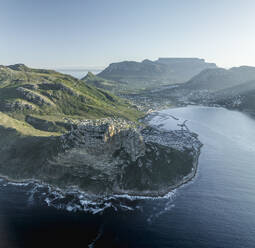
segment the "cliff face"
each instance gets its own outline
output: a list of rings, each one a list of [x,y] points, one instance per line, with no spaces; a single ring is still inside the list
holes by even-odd
[[[201,144],[195,135],[186,130],[181,130],[174,132],[166,132],[150,127],[137,127],[130,122],[107,119],[97,121],[90,121],[82,122],[76,126],[69,132],[61,136],[53,137],[19,137],[10,129],[5,142],[4,149],[0,147],[0,173],[14,179],[33,179],[64,188],[75,186],[86,192],[101,195],[122,194],[126,193],[138,195],[161,195],[166,193],[172,188],[194,176],[197,161]]]

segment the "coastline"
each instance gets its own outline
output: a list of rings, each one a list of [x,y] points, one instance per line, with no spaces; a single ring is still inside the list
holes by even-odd
[[[100,195],[90,194],[93,195],[99,197],[97,198],[104,197],[108,197],[112,195],[127,195],[133,197],[164,197],[172,191],[187,183],[195,177],[197,172],[198,167],[198,163],[200,152],[202,145],[201,143],[200,145],[196,151],[194,157],[193,165],[192,167],[192,171],[174,184],[170,186],[159,191],[155,190],[156,191],[150,190],[139,191],[131,190],[120,190],[114,191],[110,194],[102,195],[98,194]],[[74,185],[70,186],[66,188],[61,188],[57,185],[51,184],[46,183],[41,180],[30,178],[32,179],[14,179],[10,176],[0,175],[0,178],[2,178],[12,183],[19,183],[23,184],[30,183],[37,183],[41,185],[49,186],[58,190],[65,194],[67,192],[71,190],[69,189],[76,188],[76,190],[85,194],[89,194],[91,193],[85,191]],[[154,111],[153,113],[148,113],[142,120],[143,123],[147,123],[148,119],[154,118],[157,113],[158,115],[158,111]]]
[[[193,164],[192,172],[180,181],[166,189],[160,192],[154,192],[156,193],[143,191],[144,192],[126,191],[116,191],[109,195],[101,195],[91,194],[87,192],[82,190],[76,186],[74,185],[70,187],[66,188],[61,188],[55,185],[46,183],[37,179],[14,179],[8,176],[2,175],[0,175],[0,179],[6,180],[8,183],[17,184],[23,184],[23,185],[31,183],[34,184],[38,184],[42,186],[49,187],[50,187],[55,190],[57,190],[64,194],[69,193],[75,190],[78,194],[78,192],[84,194],[92,196],[99,199],[101,198],[114,196],[121,197],[121,198],[126,195],[132,197],[158,198],[163,198],[173,191],[186,184],[195,178],[198,168],[198,163],[200,152],[199,153],[195,161]]]

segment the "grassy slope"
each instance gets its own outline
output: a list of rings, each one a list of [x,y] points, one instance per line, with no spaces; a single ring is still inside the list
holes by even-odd
[[[133,107],[123,100],[107,92],[88,85],[82,81],[68,75],[63,74],[50,70],[31,69],[23,65],[14,65],[9,67],[0,66],[0,126],[15,128],[20,132],[25,134],[42,136],[45,135],[55,135],[56,132],[42,132],[34,128],[25,121],[27,116],[33,116],[40,119],[49,121],[56,126],[55,131],[64,132],[63,126],[58,128],[57,122],[66,122],[66,120],[89,119],[94,119],[106,117],[110,117],[123,118],[135,121],[144,114],[138,111]]]
[[[87,84],[101,89],[106,90],[118,95],[126,94],[130,94],[141,93],[144,91],[156,88],[162,84],[163,85],[165,84],[164,81],[158,80],[154,80],[150,77],[140,79],[142,78],[137,79],[135,76],[130,75],[127,77],[131,80],[126,80],[129,82],[124,82],[120,80],[120,76],[113,79],[107,79],[93,74],[93,73],[89,72],[86,76],[81,79],[83,81]]]
[[[0,126],[4,127],[2,128],[14,129],[20,133],[22,135],[26,135],[31,136],[31,135],[40,137],[43,136],[55,135],[59,135],[59,133],[53,132],[49,132],[38,130],[34,128],[30,125],[28,123],[17,120],[1,112],[0,113]]]
[[[101,89],[109,91],[115,93],[119,93],[128,91],[130,87],[128,84],[118,81],[110,80],[99,77],[90,72],[88,72],[88,74],[84,77],[81,80],[85,82],[87,84]]]

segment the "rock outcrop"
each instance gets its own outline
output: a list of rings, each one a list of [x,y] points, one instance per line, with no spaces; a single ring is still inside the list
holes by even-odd
[[[26,100],[31,102],[35,104],[40,106],[45,105],[55,105],[50,100],[43,96],[38,93],[32,91],[32,90],[22,87],[18,87],[17,90],[20,94],[20,96]]]
[[[38,84],[38,86],[40,89],[49,90],[60,90],[69,94],[72,96],[78,96],[78,95],[75,91],[68,87],[60,83],[51,83],[43,82],[45,83]]]
[[[20,137],[0,149],[0,173],[17,180],[34,179],[57,186],[64,189],[70,187],[77,187],[85,192],[100,195],[122,194],[145,195],[156,196],[165,194],[170,190],[185,182],[194,176],[201,144],[196,135],[186,130],[167,132],[148,126],[141,126],[122,120],[102,119],[95,121],[84,121],[73,127],[71,131],[61,136],[53,137],[36,137],[32,139]]]
[[[0,104],[0,110],[4,110],[12,112],[13,111],[22,110],[20,111],[29,110],[36,110],[36,106],[33,104],[24,100],[19,99],[13,102],[8,102]]]

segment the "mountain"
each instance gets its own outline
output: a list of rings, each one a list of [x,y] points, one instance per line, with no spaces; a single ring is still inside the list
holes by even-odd
[[[213,96],[213,102],[217,104],[228,108],[235,109],[249,113],[255,115],[255,80],[252,80],[242,84],[222,90],[215,92]]]
[[[170,69],[170,73],[172,73],[168,75],[172,77],[176,80],[176,83],[182,83],[187,81],[202,71],[206,69],[213,68],[217,68],[216,64],[214,63],[206,63],[204,59],[194,58],[160,58],[155,62],[162,64],[168,65]]]
[[[180,99],[184,102],[190,102],[208,105],[214,104],[232,109],[235,109],[252,114],[255,114],[255,67],[245,66],[241,66],[239,67],[234,67],[227,70],[222,68],[210,69],[205,70],[200,73],[194,77],[186,83],[178,87],[167,95]]]
[[[218,68],[214,63],[206,63],[205,60],[196,58],[159,58],[157,61],[153,61],[146,59],[141,62],[129,61],[125,61],[117,63],[112,63],[104,70],[97,75],[102,78],[119,82],[126,83],[129,89],[137,89],[154,88],[163,85],[177,83],[183,83],[187,81],[195,75],[205,69],[210,68]]]
[[[35,132],[39,131],[44,131],[65,132],[68,120],[87,119],[94,119],[106,117],[120,117],[125,119],[134,120],[143,115],[132,106],[123,100],[109,93],[86,84],[82,81],[68,75],[62,74],[52,70],[37,69],[33,69],[21,64],[7,66],[0,66],[0,115],[5,116],[0,119],[0,125],[8,126],[8,123],[24,125],[24,127],[33,127]]]
[[[217,68],[204,70],[180,87],[192,90],[206,90],[215,91],[220,90],[238,85],[254,79],[255,79],[255,67],[243,66],[239,67],[234,67],[230,69]]]

